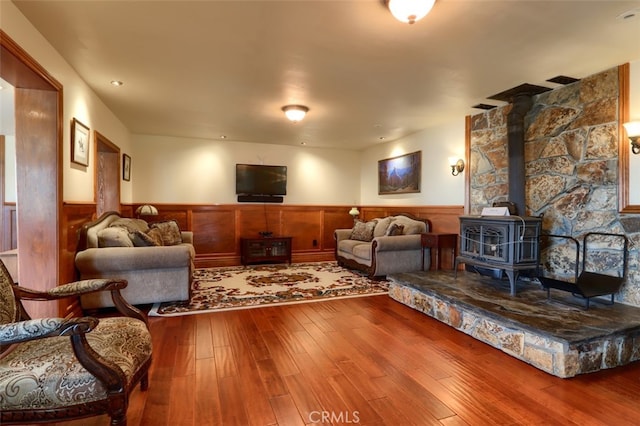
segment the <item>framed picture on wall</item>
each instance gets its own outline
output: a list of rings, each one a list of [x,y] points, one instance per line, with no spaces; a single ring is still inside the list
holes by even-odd
[[[415,152],[379,161],[378,164],[379,189],[378,193],[381,195],[390,194],[415,193],[420,192],[421,174],[421,151]]]
[[[89,166],[90,136],[90,129],[75,118],[73,118],[71,132],[71,161],[84,166]]]
[[[122,170],[123,176],[123,180],[128,181],[130,181],[131,171],[131,158],[128,154],[123,154],[123,166]]]

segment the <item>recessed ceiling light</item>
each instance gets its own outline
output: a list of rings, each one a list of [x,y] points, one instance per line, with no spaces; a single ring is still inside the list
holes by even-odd
[[[383,136],[379,137],[379,140],[383,140],[387,139]]]
[[[220,139],[225,139],[228,137],[225,135],[220,135]]]
[[[109,83],[112,85],[118,87],[123,85],[124,83],[122,81],[118,80],[113,80]]]
[[[302,141],[300,144],[304,146],[304,145],[308,144],[306,142]]]

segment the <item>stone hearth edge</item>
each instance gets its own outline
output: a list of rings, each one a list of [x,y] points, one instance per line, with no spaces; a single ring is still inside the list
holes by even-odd
[[[563,329],[564,337],[543,329],[538,330],[530,324],[520,324],[514,318],[500,317],[500,310],[510,310],[510,303],[522,303],[509,297],[508,290],[503,301],[494,304],[496,309],[484,309],[492,303],[488,301],[496,297],[495,293],[487,296],[480,295],[478,301],[461,293],[460,286],[466,283],[476,287],[471,293],[477,292],[478,278],[467,273],[459,274],[462,278],[452,279],[453,273],[420,273],[395,274],[388,277],[390,281],[389,294],[391,298],[496,348],[541,370],[558,377],[565,378],[624,365],[640,359],[640,317],[633,314],[629,324],[618,325],[604,331],[599,325],[585,327],[589,329],[585,334],[575,330]],[[545,291],[537,290],[539,296],[546,302]],[[625,305],[615,304],[620,309],[637,309]],[[447,294],[447,285],[451,286],[451,293]],[[460,293],[463,297],[456,299],[456,292]],[[552,325],[543,320],[547,328]],[[571,335],[575,331],[575,337],[563,338]]]

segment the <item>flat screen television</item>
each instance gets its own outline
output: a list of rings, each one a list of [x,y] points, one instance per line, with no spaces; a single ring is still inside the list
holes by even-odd
[[[236,164],[236,195],[267,196],[282,196],[286,195],[287,174],[287,166],[281,166],[261,165],[245,164]]]

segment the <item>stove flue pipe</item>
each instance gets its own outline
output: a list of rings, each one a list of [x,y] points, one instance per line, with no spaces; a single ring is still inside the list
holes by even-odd
[[[526,216],[525,185],[525,162],[524,158],[525,146],[525,117],[532,105],[532,97],[528,94],[518,94],[512,100],[513,105],[507,117],[508,143],[508,200],[512,202],[516,205],[518,215],[522,216]]]

